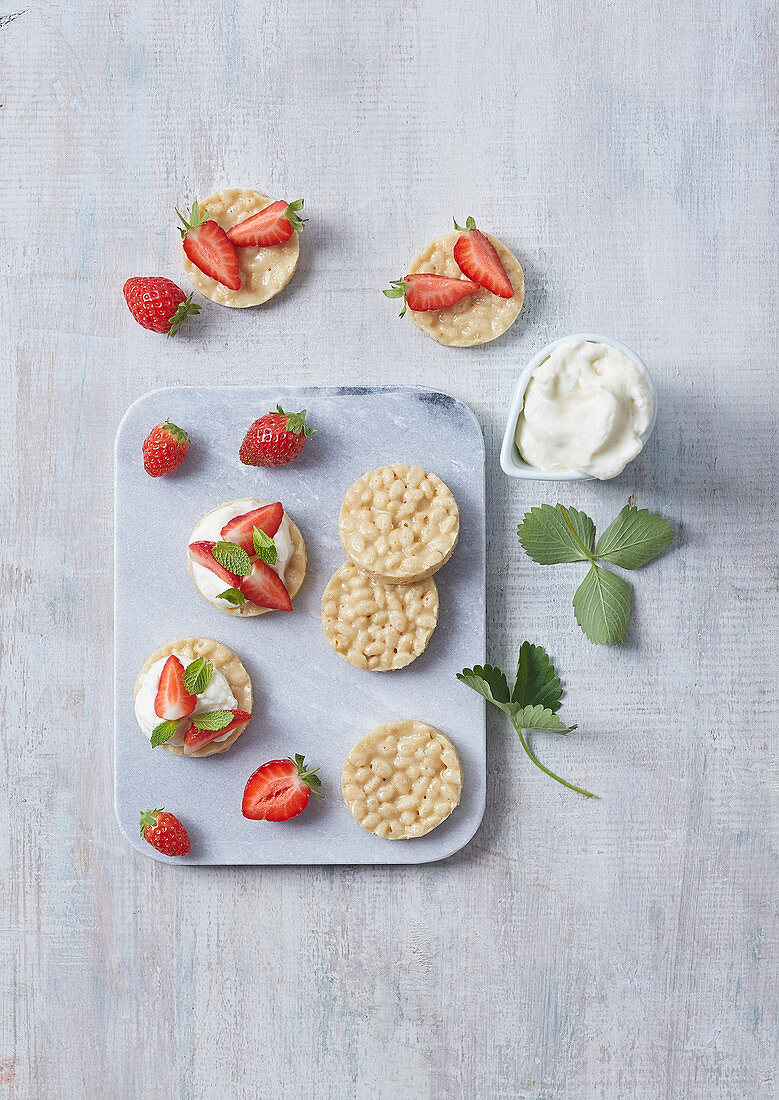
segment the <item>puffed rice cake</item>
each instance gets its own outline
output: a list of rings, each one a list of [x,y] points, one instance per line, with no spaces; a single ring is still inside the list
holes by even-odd
[[[340,512],[339,523],[340,540],[348,557],[362,572],[390,584],[410,584],[429,578],[451,557],[459,535],[459,510],[451,490],[436,476],[415,465],[395,463],[368,472],[356,481],[346,493]]]
[[[233,290],[205,274],[187,257],[182,248],[182,260],[185,272],[191,283],[206,297],[218,304],[235,308],[245,308],[262,304],[277,294],[287,285],[295,270],[299,255],[299,239],[295,230],[286,241],[276,245],[264,247],[245,246],[236,248],[241,286],[239,290]],[[237,224],[256,214],[274,201],[256,191],[238,188],[227,188],[217,192],[200,203],[200,210],[208,210],[208,217],[227,231]]]
[[[459,804],[463,780],[461,763],[456,748],[441,731],[421,721],[399,720],[377,727],[358,741],[347,757],[342,774],[342,793],[350,813],[360,826],[373,834],[386,839],[410,839],[423,836],[442,823]]]
[[[336,571],[326,587],[322,598],[321,611],[323,630],[327,641],[336,653],[357,668],[380,672],[404,668],[424,652],[437,624],[439,608],[437,588],[432,578],[410,585],[388,585],[363,573],[351,562],[347,562]]]
[[[485,233],[496,250],[514,290],[513,296],[508,299],[501,298],[485,288],[481,288],[452,305],[440,310],[408,311],[415,326],[438,343],[453,347],[473,346],[488,342],[500,336],[513,324],[520,312],[524,301],[525,285],[523,269],[514,255],[501,241]],[[454,257],[454,246],[462,233],[452,232],[433,241],[417,254],[408,270],[408,274],[422,273],[461,278],[462,273]]]
[[[138,673],[134,690],[134,697],[138,695],[143,675],[159,660],[176,652],[185,665],[201,656],[225,677],[236,702],[237,708],[251,714],[252,710],[253,695],[250,677],[242,662],[233,651],[223,644],[213,639],[192,637],[175,641],[161,647],[148,658]],[[173,754],[190,758],[205,757],[227,751],[249,725],[248,721],[237,726],[223,742],[213,741],[189,754],[185,754],[182,747],[163,742],[160,747]]]

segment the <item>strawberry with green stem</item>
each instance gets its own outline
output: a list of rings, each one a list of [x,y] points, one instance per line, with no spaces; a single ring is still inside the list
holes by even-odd
[[[241,281],[238,269],[238,260],[234,244],[216,221],[209,219],[207,209],[200,210],[199,204],[196,200],[193,204],[188,222],[176,208],[176,213],[182,223],[181,233],[183,250],[189,259],[201,272],[232,290],[236,291],[241,289]]]
[[[293,231],[302,232],[306,221],[299,216],[305,201],[300,199],[288,204],[281,200],[272,203],[257,213],[237,224],[227,231],[227,236],[235,247],[268,247],[283,243],[291,237]]]
[[[416,312],[420,312],[444,309],[455,304],[479,289],[479,284],[469,280],[424,273],[406,275],[403,279],[391,281],[390,288],[383,291],[384,295],[391,299],[404,299],[404,304],[399,316],[404,317],[407,308]]]
[[[464,234],[455,243],[453,251],[455,260],[462,271],[467,277],[498,296],[507,299],[513,296],[514,290],[508,275],[493,244],[486,235],[476,228],[476,223],[472,217],[467,217],[465,228],[454,221],[455,228]]]
[[[269,412],[253,422],[246,434],[239,450],[239,456],[242,463],[253,466],[276,467],[288,464],[300,455],[308,438],[316,431],[307,425],[305,409],[298,413],[287,413],[277,404],[277,412]]]

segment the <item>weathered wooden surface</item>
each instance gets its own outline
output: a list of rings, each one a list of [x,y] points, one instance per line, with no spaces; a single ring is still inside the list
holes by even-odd
[[[764,1098],[775,1095],[775,705],[776,673],[774,455],[776,430],[775,43],[769,2],[482,3],[176,2],[32,3],[23,15],[0,17],[1,352],[3,365],[2,718],[0,725],[0,1094],[9,1098],[478,1097],[532,1100]],[[580,728],[570,739],[538,743],[543,760],[601,795],[587,803],[530,767],[505,722],[490,715],[488,814],[472,845],[447,863],[423,868],[206,870],[160,866],[128,849],[111,810],[111,446],[120,413],[147,388],[191,381],[266,382],[282,375],[289,382],[417,381],[448,390],[474,407],[488,440],[490,658],[510,665],[524,636],[549,646],[569,687],[564,711]],[[519,365],[550,337],[585,328],[612,334],[640,350],[662,394],[658,428],[643,457],[616,483],[565,488],[509,483],[496,467],[502,421]],[[163,273],[179,277],[172,208],[225,184],[246,184],[289,198],[304,194],[309,218],[300,271],[285,296],[259,313],[207,309],[186,338],[166,342],[133,325],[119,294],[128,274]],[[566,499],[605,523],[630,493],[676,522],[679,545],[635,578],[634,629],[622,649],[592,648],[576,630],[569,604],[577,568],[541,569],[522,556],[512,529],[529,504]],[[449,228],[451,215],[473,215],[516,250],[527,269],[527,306],[513,331],[495,346],[456,352],[429,343],[378,292],[427,239]],[[204,379],[197,369],[203,346],[224,350],[219,379]]]

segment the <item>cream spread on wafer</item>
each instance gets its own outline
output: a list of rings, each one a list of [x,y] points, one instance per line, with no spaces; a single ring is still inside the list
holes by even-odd
[[[216,542],[222,540],[221,529],[232,519],[262,506],[255,498],[245,498],[232,501],[204,516],[193,530],[188,542],[209,541]],[[225,581],[210,570],[192,560],[191,564],[193,578],[201,594],[216,607],[231,607],[228,601],[219,599],[220,594],[227,588]],[[271,567],[284,583],[286,570],[294,552],[290,529],[290,522],[285,512],[280,526],[273,538],[277,553],[276,562]]]
[[[180,746],[184,744],[185,733],[191,722],[191,718],[202,713],[218,710],[237,710],[237,702],[224,675],[214,666],[209,683],[205,691],[198,695],[196,704],[192,714],[181,720],[176,732],[167,743],[171,745]],[[135,698],[135,714],[142,731],[150,740],[152,732],[163,720],[156,714],[154,706],[162,670],[170,655],[167,654],[151,665],[147,671],[141,676],[139,689]],[[185,668],[191,660],[186,654],[173,651]],[[233,734],[229,732],[213,739],[217,742],[221,742]]]

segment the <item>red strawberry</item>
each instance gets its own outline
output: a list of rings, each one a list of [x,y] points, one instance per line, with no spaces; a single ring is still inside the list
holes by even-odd
[[[183,679],[184,667],[180,659],[171,653],[163,667],[160,678],[154,706],[155,713],[161,720],[166,721],[178,720],[191,714],[197,704],[197,696],[189,693],[185,688]]]
[[[243,247],[247,246],[264,247],[282,243],[291,237],[293,230],[300,232],[304,229],[304,220],[299,217],[297,212],[303,208],[303,200],[301,199],[289,204],[282,200],[274,202],[260,211],[232,227],[226,234],[236,247]]]
[[[192,302],[192,294],[185,296],[182,290],[169,279],[162,277],[133,277],[126,281],[123,288],[123,293],[129,309],[138,323],[148,330],[172,336],[176,335],[183,324],[192,316],[200,314],[201,306]]]
[[[280,502],[260,507],[230,520],[221,530],[221,536],[223,540],[233,542],[242,548],[252,558],[255,554],[253,539],[253,528],[256,527],[272,538],[277,533],[283,518],[283,507]]]
[[[253,563],[253,570],[251,575],[241,579],[240,584],[241,591],[246,600],[260,607],[276,610],[291,611],[292,605],[288,592],[283,582],[276,572],[258,557]]]
[[[263,765],[252,774],[246,784],[242,802],[242,816],[255,820],[285,821],[300,814],[309,802],[311,791],[323,797],[317,789],[322,784],[316,773],[319,769],[307,769],[303,756],[298,754],[293,758],[273,760]]]
[[[183,462],[189,450],[190,442],[188,434],[169,420],[153,428],[142,445],[144,468],[151,477],[158,477],[177,469]]]
[[[241,577],[227,570],[214,559],[212,551],[216,543],[212,541],[203,540],[188,545],[188,552],[192,560],[208,569],[225,582],[228,587],[239,587],[242,581]]]
[[[413,311],[426,311],[443,309],[452,305],[479,289],[478,284],[465,279],[453,278],[431,274],[411,274],[400,280],[391,281],[391,289],[382,292],[389,298],[404,298],[404,306],[399,316],[404,316],[407,307]]]
[[[186,733],[183,751],[185,755],[190,755],[199,749],[210,743],[216,738],[232,732],[238,725],[248,722],[252,716],[248,713],[237,709],[232,711],[234,717],[232,722],[227,726],[215,731],[199,730],[191,724]]]
[[[270,467],[280,466],[291,462],[302,452],[307,438],[316,430],[309,428],[306,422],[306,409],[294,415],[284,412],[280,405],[277,405],[277,413],[270,412],[254,421],[246,434],[239,451],[240,460],[246,465]]]
[[[465,227],[459,226],[455,220],[455,228],[464,232],[454,245],[454,258],[465,275],[498,296],[508,299],[514,295],[514,289],[496,250],[487,236],[477,229],[473,217],[468,217]]]
[[[208,210],[200,211],[199,204],[194,202],[188,223],[176,209],[176,212],[184,227],[181,231],[184,251],[189,259],[205,274],[233,290],[240,290],[241,282],[238,270],[238,261],[234,245],[228,238],[226,233],[215,221],[207,219]]]
[[[143,812],[140,817],[140,828],[141,836],[157,850],[162,853],[169,856],[182,856],[189,853],[191,846],[189,837],[186,830],[179,820],[172,814],[161,809]]]

